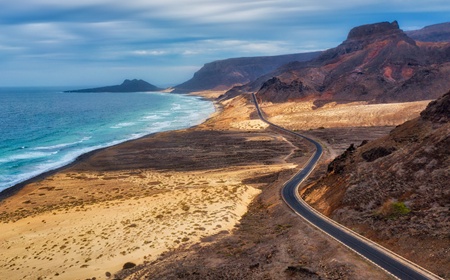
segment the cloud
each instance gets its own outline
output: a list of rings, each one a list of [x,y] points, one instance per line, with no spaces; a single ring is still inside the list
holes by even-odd
[[[321,1],[311,0],[280,0],[276,1],[266,0],[230,0],[226,1],[220,0],[132,0],[126,1],[104,0],[85,0],[71,1],[49,0],[29,0],[26,5],[16,1],[2,1],[2,20],[15,18],[25,20],[25,16],[31,21],[42,20],[47,17],[59,21],[91,21],[124,18],[137,18],[141,20],[161,19],[169,21],[188,20],[187,24],[194,23],[204,23],[245,22],[259,20],[266,20],[295,14],[303,16],[309,13],[334,13],[342,11],[350,11],[371,13],[384,12],[410,12],[414,11],[429,12],[450,11],[448,1],[439,0],[419,1],[390,0],[344,1],[325,0]]]
[[[132,51],[133,56],[134,55],[141,56],[158,56],[165,55],[169,52],[162,50],[135,50],[137,51]]]
[[[206,40],[195,40],[188,42],[174,42],[170,44],[166,44],[164,49],[156,49],[134,50],[129,53],[135,56],[164,56],[168,57],[173,56],[182,56],[191,57],[195,56],[202,57],[209,57],[219,54],[223,54],[227,57],[233,54],[237,54],[239,56],[251,56],[272,55],[289,53],[296,51],[296,47],[286,42],[280,41],[254,41],[238,40],[216,39],[208,39]],[[129,54],[124,52],[123,55],[127,55]]]
[[[81,66],[98,70],[103,67],[102,75],[118,76],[118,69],[136,69],[133,73],[146,68],[149,75],[167,75],[168,79],[178,79],[192,73],[184,73],[212,60],[243,56],[273,55],[325,49],[334,46],[344,40],[350,28],[357,25],[381,21],[399,20],[400,26],[420,26],[447,21],[450,8],[448,1],[434,0],[427,1],[379,0],[356,1],[312,0],[153,0],[130,0],[126,1],[104,0],[79,0],[75,1],[45,0],[12,1],[0,0],[0,59],[2,66],[0,77],[11,77],[12,73],[19,73],[21,68],[28,75],[34,72],[28,69],[46,69],[50,65],[59,71],[58,77],[64,74],[62,70]],[[98,75],[85,75],[90,71],[75,71],[69,75],[75,80],[86,79],[99,79]],[[179,76],[158,69],[168,69],[173,66]],[[13,83],[14,79],[0,80],[0,86],[6,82]],[[42,71],[35,76],[41,77],[46,73]]]
[[[252,41],[244,40],[226,40],[215,39],[211,40],[205,40],[197,42],[205,47],[202,47],[210,52],[228,52],[231,50],[236,53],[245,54],[261,55],[274,54],[285,53],[293,50],[292,46],[285,42],[281,41],[270,41],[256,40]]]

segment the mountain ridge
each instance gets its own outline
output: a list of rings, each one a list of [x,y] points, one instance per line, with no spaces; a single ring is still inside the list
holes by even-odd
[[[292,61],[306,61],[318,56],[321,52],[314,52],[272,56],[250,57],[232,58],[210,62],[205,64],[201,69],[197,71],[191,79],[174,87],[174,92],[190,92],[208,90],[226,90],[238,85],[242,85],[250,82],[267,73],[268,73],[285,64]]]
[[[450,73],[450,43],[435,43],[417,42],[410,38],[400,29],[395,20],[391,23],[386,22],[367,25],[353,28],[345,41],[336,47],[325,51],[313,60],[303,63],[291,63],[283,66],[239,90],[244,91],[257,91],[257,95],[260,100],[268,102],[283,102],[299,99],[312,99],[336,101],[342,102],[365,101],[377,103],[402,102],[435,99],[447,91],[450,87],[450,83],[447,78]],[[237,95],[232,90],[225,95]],[[271,77],[261,83],[266,77]],[[275,84],[274,77],[278,80]]]
[[[445,23],[435,24],[434,25],[426,26],[423,29],[407,31],[405,32],[408,36],[417,41],[430,42],[450,42],[450,21]]]

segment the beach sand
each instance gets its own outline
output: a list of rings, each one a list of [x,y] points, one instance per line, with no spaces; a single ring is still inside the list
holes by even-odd
[[[126,262],[141,263],[155,258],[161,253],[186,242],[198,242],[200,238],[225,230],[231,230],[236,222],[246,211],[246,205],[260,192],[254,188],[242,186],[238,183],[211,177],[206,178],[197,174],[173,174],[169,180],[148,173],[148,179],[137,182],[149,189],[166,190],[154,195],[145,195],[115,200],[110,200],[73,207],[69,206],[48,212],[44,212],[2,225],[0,252],[0,265],[4,279],[36,279],[36,275],[51,279],[83,279],[94,276],[99,279],[107,271],[118,272]],[[153,187],[148,180],[157,180],[162,183]],[[200,181],[202,185],[193,183]]]
[[[339,244],[318,232],[297,216],[282,202],[279,193],[281,186],[308,160],[312,147],[303,141],[274,131],[258,119],[248,95],[219,103],[218,110],[209,120],[194,128],[155,134],[95,152],[78,160],[75,164],[27,184],[15,193],[0,202],[0,274],[5,279],[109,279],[108,275],[118,273],[124,279],[139,279],[160,273],[159,279],[183,278],[192,279],[217,273],[240,280],[238,273],[247,273],[257,278],[277,279],[294,276],[330,277],[386,279],[386,275]],[[138,264],[135,269],[120,271],[126,263]],[[206,96],[217,96],[221,94],[208,92]],[[329,152],[327,161],[333,156]]]

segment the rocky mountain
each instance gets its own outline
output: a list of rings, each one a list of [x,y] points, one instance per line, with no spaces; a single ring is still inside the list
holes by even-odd
[[[405,256],[446,278],[450,276],[450,113],[450,91],[436,101],[431,102],[418,118],[407,122],[395,128],[388,136],[368,143],[364,142],[357,147],[353,145],[344,153],[329,164],[327,175],[303,189],[300,194],[309,203],[324,214]]]
[[[399,27],[398,23],[394,21],[365,25],[354,28],[350,31],[346,40],[338,46],[322,53],[311,61],[305,62],[292,62],[283,66],[272,72],[263,76],[244,86],[234,88],[225,94],[224,98],[232,97],[245,92],[257,92],[258,98],[263,101],[274,102],[282,102],[301,99],[329,100],[342,102],[357,101],[368,101],[374,103],[399,102],[434,99],[445,93],[450,87],[450,43],[416,42],[405,34]]]
[[[121,85],[108,86],[95,88],[75,90],[70,90],[65,92],[135,92],[156,91],[160,91],[164,89],[155,86],[143,80],[139,80],[135,79],[131,80],[126,79]]]
[[[448,23],[444,23],[427,26],[419,30],[407,31],[405,32],[408,36],[417,41],[430,42],[450,42],[450,22],[446,22]]]
[[[206,64],[198,71],[194,74],[193,78],[181,84],[174,87],[174,92],[190,92],[206,90],[226,90],[238,85],[242,85],[250,82],[263,75],[268,73],[285,64],[294,61],[306,61],[318,56],[322,52],[313,52],[309,53],[292,54],[276,56],[256,57],[234,58],[216,61]]]

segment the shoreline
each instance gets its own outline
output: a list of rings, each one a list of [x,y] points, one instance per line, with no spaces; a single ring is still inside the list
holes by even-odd
[[[220,113],[221,107],[214,99],[192,94],[192,96],[197,96],[202,100],[211,102],[214,107],[214,111],[206,118],[200,123],[195,125],[184,128],[178,129],[168,130],[155,132],[147,134],[137,138],[126,140],[122,142],[108,146],[96,149],[82,154],[78,156],[70,162],[54,169],[48,170],[14,185],[5,189],[0,191],[0,202],[3,200],[16,194],[26,185],[40,181],[46,178],[73,166],[82,161],[83,161],[99,152],[108,148],[115,147],[129,142],[138,140],[150,137],[156,134],[165,132],[181,130],[194,128],[201,125],[211,119],[215,115]],[[175,93],[173,94],[187,95],[191,95],[191,93]]]
[[[253,131],[233,129],[230,123],[249,118],[252,108],[251,104],[239,110],[237,120],[235,109],[246,103],[245,99],[241,99],[231,107],[232,114],[219,104],[215,104],[216,111],[202,123],[188,128],[151,134],[106,148],[100,149],[81,155],[71,164],[35,177],[14,187],[0,202],[0,210],[2,227],[0,251],[0,272],[15,279],[28,279],[23,275],[30,275],[32,267],[38,267],[40,272],[34,275],[46,275],[52,279],[73,279],[77,277],[100,277],[105,271],[118,272],[124,263],[129,262],[140,264],[156,260],[162,253],[199,243],[204,239],[221,234],[230,235],[252,202],[262,192],[260,187],[266,183],[254,178],[284,171],[291,171],[297,165],[286,160],[286,155],[292,155],[295,149],[287,140],[273,137],[271,133],[263,130]],[[18,255],[22,261],[16,261]]]

